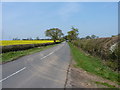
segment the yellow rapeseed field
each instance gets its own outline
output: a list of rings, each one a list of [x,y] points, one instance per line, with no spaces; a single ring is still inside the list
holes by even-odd
[[[35,44],[48,43],[53,43],[55,41],[51,40],[2,40],[4,41],[0,41],[0,46],[5,46],[12,45],[16,45],[29,44]],[[59,42],[58,39],[57,42]]]

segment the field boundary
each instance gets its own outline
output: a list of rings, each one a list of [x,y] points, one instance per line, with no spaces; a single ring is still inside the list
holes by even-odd
[[[12,51],[16,51],[25,50],[37,47],[45,46],[61,43],[59,42],[55,43],[48,43],[34,44],[29,44],[17,45],[13,45],[5,46],[1,46],[0,49],[2,49],[2,51],[0,53],[4,53]]]

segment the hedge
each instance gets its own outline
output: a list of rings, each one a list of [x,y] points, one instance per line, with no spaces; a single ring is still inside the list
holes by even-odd
[[[20,45],[16,45],[2,46],[0,48],[2,49],[2,53],[4,53],[12,51],[17,51],[29,49],[31,48],[45,46],[54,44],[56,43],[45,43],[41,44],[28,44]],[[58,43],[59,43],[59,42],[58,41]],[[0,53],[1,53],[1,52],[0,51]]]
[[[111,61],[117,64],[114,65],[118,65],[118,62],[120,62],[120,58],[119,60],[120,56],[120,38],[118,38],[118,36],[116,37],[101,38],[95,39],[84,39],[76,40],[72,41],[73,44],[78,47],[82,49],[86,52],[90,54],[91,55],[100,57],[101,59],[107,61]],[[111,68],[116,67],[113,69],[117,70],[115,69],[119,69],[118,66],[114,66]]]

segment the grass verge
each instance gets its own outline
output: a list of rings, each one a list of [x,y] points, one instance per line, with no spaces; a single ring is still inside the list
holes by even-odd
[[[4,63],[12,61],[18,58],[23,56],[32,54],[38,52],[42,51],[43,50],[48,49],[48,48],[56,46],[56,43],[55,45],[51,45],[39,47],[26,50],[18,51],[14,51],[0,54],[0,63]]]
[[[105,83],[101,82],[95,81],[95,83],[101,85],[106,86],[110,88],[117,88],[113,85],[110,85],[110,84],[103,82]]]
[[[100,58],[89,56],[91,55],[87,55],[82,51],[81,50],[70,43],[69,43],[71,50],[72,55],[77,64],[75,65],[78,67],[82,68],[87,71],[89,72],[97,75],[112,81],[116,81],[114,82],[118,83],[118,77],[120,74],[116,73],[118,72],[113,72],[109,67],[105,66],[102,62],[102,60],[100,60]]]

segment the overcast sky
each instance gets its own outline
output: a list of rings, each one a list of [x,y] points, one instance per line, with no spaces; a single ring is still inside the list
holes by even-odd
[[[17,2],[19,3],[11,2],[2,3],[2,13],[3,17],[2,18],[2,23],[3,39],[6,40],[10,40],[17,37],[21,39],[24,38],[35,38],[38,36],[41,38],[47,38],[44,33],[45,31],[46,30],[52,28],[58,28],[62,30],[64,34],[68,34],[66,33],[71,30],[71,26],[73,26],[79,29],[79,37],[85,37],[85,36],[94,34],[100,37],[108,37],[112,35],[117,35],[118,31],[118,3],[116,2],[91,2],[74,2],[76,3],[70,2],[25,2]]]

